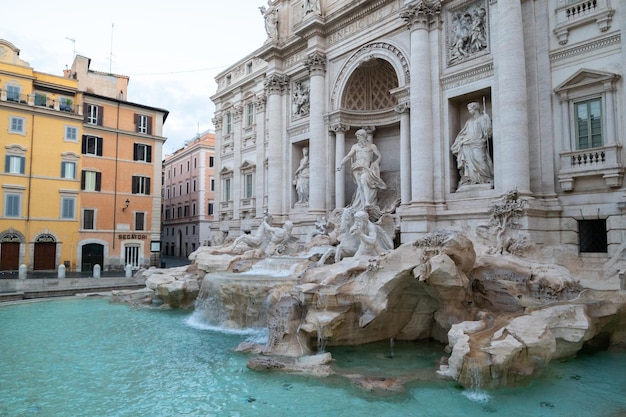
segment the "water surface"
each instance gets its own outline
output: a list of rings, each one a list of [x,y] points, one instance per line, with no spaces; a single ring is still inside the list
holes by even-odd
[[[262,331],[228,333],[194,322],[187,311],[134,308],[96,298],[77,298],[1,306],[0,314],[0,416],[269,416],[273,417],[292,416],[422,416],[427,417],[500,415],[509,417],[594,416],[626,416],[626,354],[603,353],[554,364],[536,381],[524,388],[473,392],[463,389],[453,382],[432,378],[441,353],[441,344],[381,343],[358,347],[329,348],[340,372],[370,374],[374,376],[392,377],[418,372],[424,380],[410,383],[404,393],[383,395],[364,391],[341,377],[320,379],[269,372],[255,372],[246,368],[247,355],[231,350],[243,340],[267,337]]]

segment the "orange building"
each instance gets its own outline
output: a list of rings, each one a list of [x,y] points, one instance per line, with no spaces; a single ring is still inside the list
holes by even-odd
[[[210,239],[210,224],[213,220],[215,179],[214,165],[215,143],[215,133],[204,132],[191,140],[171,155],[167,155],[163,163],[163,175],[162,190],[163,202],[162,253],[169,256],[186,257],[201,245],[209,245]]]
[[[160,214],[161,200],[159,182],[161,175],[161,157],[163,144],[166,139],[162,136],[163,126],[168,114],[166,110],[127,101],[128,77],[89,70],[89,58],[77,56],[71,69],[65,70],[65,77],[78,80],[79,90],[83,92],[83,110],[84,122],[80,148],[82,165],[79,177],[81,194],[80,224],[76,244],[77,271],[89,271],[98,263],[104,270],[122,269],[128,264],[134,269],[158,264],[160,248]]]

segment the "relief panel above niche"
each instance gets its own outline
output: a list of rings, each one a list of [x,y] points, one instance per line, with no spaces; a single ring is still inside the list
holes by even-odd
[[[455,7],[449,8],[445,18],[446,24],[446,60],[448,67],[456,65],[489,53],[490,51],[489,14],[489,8],[486,0],[481,0],[468,3],[464,2]]]

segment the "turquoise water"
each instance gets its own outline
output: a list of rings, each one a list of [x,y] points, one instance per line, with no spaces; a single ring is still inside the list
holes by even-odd
[[[626,354],[604,353],[555,364],[528,387],[475,393],[463,389],[453,382],[436,379],[434,374],[441,352],[441,345],[406,343],[381,343],[360,347],[330,348],[339,370],[346,373],[374,373],[385,377],[418,373],[423,381],[409,384],[405,392],[397,394],[374,394],[359,389],[342,377],[319,379],[275,373],[252,371],[246,368],[247,356],[231,350],[243,340],[265,338],[262,332],[225,333],[194,322],[189,312],[137,309],[98,298],[77,298],[20,304],[0,307],[0,416],[273,416],[347,416],[501,416],[540,417],[563,416],[626,416]]]

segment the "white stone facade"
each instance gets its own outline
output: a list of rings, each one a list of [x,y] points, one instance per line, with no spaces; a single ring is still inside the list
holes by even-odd
[[[380,174],[388,187],[377,194],[381,210],[395,206],[401,241],[406,243],[438,228],[474,229],[489,222],[492,203],[514,189],[528,202],[518,227],[536,245],[563,245],[575,251],[613,254],[626,238],[623,137],[626,129],[626,105],[623,76],[626,58],[621,32],[626,29],[625,5],[612,0],[523,0],[320,1],[322,13],[304,13],[301,1],[274,0],[269,3],[278,16],[278,30],[258,49],[217,76],[218,90],[212,97],[216,107],[216,219],[211,228],[236,235],[256,227],[267,210],[278,224],[290,219],[303,240],[317,219],[349,204],[355,189],[347,169],[337,171],[337,165],[355,142],[355,131],[364,127],[382,155]],[[492,127],[486,149],[493,163],[493,182],[462,185],[452,144],[469,117],[467,104],[478,101],[481,111],[491,116]],[[293,181],[304,147],[309,148],[310,176],[308,205],[298,204]],[[592,225],[594,239],[599,234],[601,250],[580,248],[586,220],[600,220],[607,233]]]

